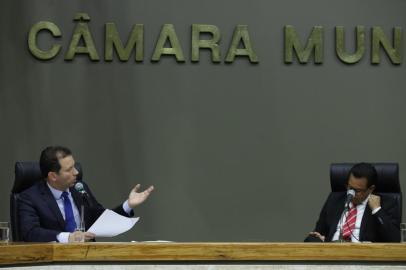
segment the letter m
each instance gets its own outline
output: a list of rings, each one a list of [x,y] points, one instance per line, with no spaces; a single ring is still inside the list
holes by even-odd
[[[312,31],[307,41],[306,48],[303,48],[297,33],[294,27],[290,25],[286,25],[285,28],[285,63],[293,63],[293,51],[295,51],[297,57],[300,63],[306,64],[312,52],[314,52],[314,62],[318,64],[323,63],[323,45],[323,26],[315,26]]]
[[[113,57],[113,47],[114,47],[120,60],[123,61],[128,61],[128,60],[135,46],[135,61],[143,61],[144,55],[144,46],[143,42],[144,36],[144,28],[143,24],[135,24],[129,37],[125,48],[122,43],[118,32],[114,23],[106,23],[105,36],[105,61],[112,61]]]

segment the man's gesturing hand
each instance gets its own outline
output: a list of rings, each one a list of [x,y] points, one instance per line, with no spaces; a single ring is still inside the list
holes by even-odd
[[[131,191],[128,198],[128,203],[129,207],[133,209],[133,208],[142,203],[148,198],[150,194],[154,189],[154,187],[152,186],[142,192],[139,192],[140,184],[137,184]]]

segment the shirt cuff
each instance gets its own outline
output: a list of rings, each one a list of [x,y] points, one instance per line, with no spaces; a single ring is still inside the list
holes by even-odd
[[[69,237],[70,233],[68,232],[63,232],[59,233],[56,237],[58,242],[61,243],[68,243],[69,241]]]
[[[381,208],[382,207],[379,207],[377,208],[372,211],[372,215],[376,214]]]
[[[132,210],[129,205],[128,202],[128,200],[126,200],[122,205],[123,210],[129,215],[131,215],[132,211]]]

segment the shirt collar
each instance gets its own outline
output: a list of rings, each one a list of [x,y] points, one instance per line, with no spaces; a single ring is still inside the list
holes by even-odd
[[[61,198],[61,194],[62,196],[63,191],[58,190],[49,185],[48,181],[47,183],[47,187],[48,186],[52,194],[55,199],[56,200],[62,199]],[[69,189],[67,190],[65,191],[69,193],[70,193]]]

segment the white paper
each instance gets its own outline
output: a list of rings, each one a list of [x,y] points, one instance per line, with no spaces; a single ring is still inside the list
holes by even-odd
[[[118,214],[111,210],[106,209],[102,214],[96,221],[87,231],[93,233],[98,237],[112,237],[123,233],[131,229],[138,221],[140,217],[130,218],[126,217]]]

